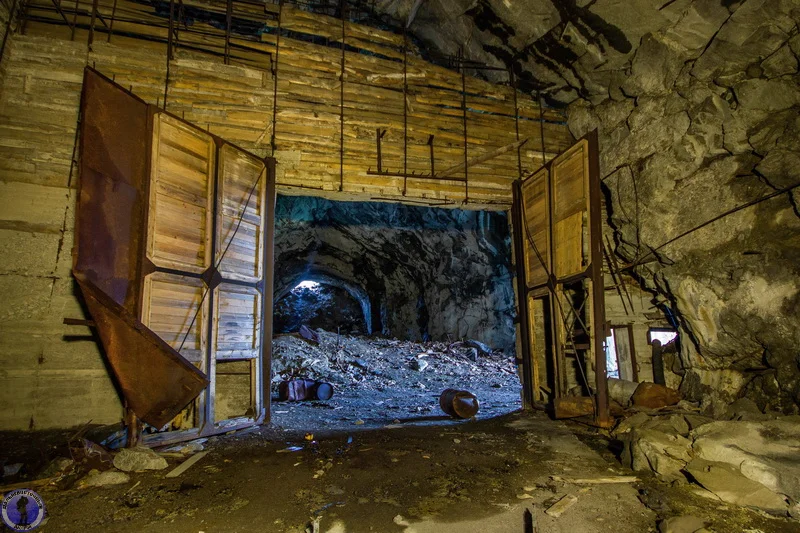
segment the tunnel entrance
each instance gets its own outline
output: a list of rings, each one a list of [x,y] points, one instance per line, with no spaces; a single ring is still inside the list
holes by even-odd
[[[276,208],[274,330],[272,369],[272,420],[280,426],[308,430],[347,428],[357,425],[375,426],[440,423],[452,419],[440,409],[439,397],[447,389],[466,389],[477,396],[480,419],[521,409],[521,385],[515,361],[515,313],[508,220],[505,213],[470,211],[367,202],[336,202],[313,197],[279,196]],[[327,398],[328,387],[319,388],[319,382],[333,385],[333,397]]]

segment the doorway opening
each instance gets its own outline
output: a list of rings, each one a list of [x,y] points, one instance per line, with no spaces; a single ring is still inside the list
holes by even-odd
[[[272,369],[272,421],[281,426],[312,431],[348,427],[439,423],[452,419],[440,409],[439,398],[446,389],[469,390],[480,402],[479,419],[521,409],[521,385],[515,362],[515,313],[508,220],[505,213],[471,211],[368,202],[337,202],[315,197],[279,196],[276,208],[274,331]],[[330,390],[320,383],[332,385],[333,396],[321,400],[317,392]]]

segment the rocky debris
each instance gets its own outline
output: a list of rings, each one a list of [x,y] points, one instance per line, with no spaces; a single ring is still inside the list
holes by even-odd
[[[309,328],[305,325],[301,325],[299,329],[298,334],[303,338],[315,344],[319,344],[319,336],[316,332]]]
[[[676,479],[682,477],[681,471],[691,459],[691,441],[685,437],[675,433],[670,434],[654,429],[638,428],[630,431],[625,437],[626,446],[622,456],[622,463],[636,471],[651,470],[666,480]]]
[[[783,419],[759,422],[745,421],[718,421],[700,426],[691,432],[693,443],[692,447],[695,457],[703,460],[726,463],[737,469],[746,477],[765,486],[774,492],[787,495],[795,501],[800,501],[800,462],[797,457],[800,446],[800,422],[793,417],[784,417]]]
[[[725,502],[743,506],[761,509],[774,514],[785,515],[788,509],[787,503],[784,497],[771,491],[762,484],[752,480],[745,476],[737,469],[725,463],[708,461],[701,459],[694,459],[686,467],[687,472],[701,485]]]
[[[133,448],[126,448],[117,453],[113,460],[114,467],[124,472],[135,472],[149,470],[161,470],[167,468],[168,464],[166,460],[150,448],[140,446]]]
[[[395,336],[418,341],[458,339],[474,339],[510,354],[515,350],[513,281],[511,271],[507,213],[421,207],[384,202],[338,202],[320,198],[281,195],[278,199],[275,211],[275,292],[277,319],[286,314],[302,314],[302,308],[282,305],[301,281],[315,281],[337,289],[348,307],[358,311],[361,331],[369,335]],[[334,313],[322,323],[308,321],[307,326],[319,326],[333,332],[342,325],[341,334],[353,334],[348,313],[343,317]],[[299,324],[292,320],[292,327],[282,331],[296,331]]]
[[[74,466],[75,462],[73,459],[65,457],[57,457],[50,461],[50,462],[46,468],[39,474],[40,477],[47,478],[53,477],[68,470]]]
[[[750,400],[742,399],[730,405],[726,415],[734,420],[714,420],[709,417],[682,410],[642,411],[628,410],[629,416],[619,421],[611,434],[622,446],[620,462],[636,471],[652,471],[665,481],[683,480],[687,475],[707,490],[702,495],[715,497],[729,503],[762,509],[773,514],[786,515],[800,499],[800,463],[797,459],[800,448],[800,416],[784,416],[777,419],[764,419],[775,414],[765,415]]]
[[[128,483],[130,481],[130,477],[123,472],[115,470],[109,470],[101,472],[97,470],[92,470],[85,478],[80,481],[79,486],[80,488],[91,487],[97,487],[122,484]]]
[[[656,409],[677,404],[681,400],[681,396],[679,392],[666,386],[647,382],[642,382],[637,387],[631,398],[631,403],[635,406]]]
[[[445,384],[459,377],[484,378],[495,382],[498,375],[516,380],[516,367],[510,358],[491,351],[473,361],[471,355],[477,349],[464,343],[422,343],[345,335],[318,330],[319,345],[313,346],[292,335],[280,335],[273,340],[273,384],[276,388],[281,381],[301,377],[326,381],[341,387],[357,387],[361,389],[380,389],[393,386],[409,379],[409,369],[425,374],[431,374],[429,379]]]
[[[702,519],[692,515],[683,515],[685,516],[672,517],[661,521],[658,526],[659,528],[659,533],[705,533],[709,531],[706,527],[707,523]]]

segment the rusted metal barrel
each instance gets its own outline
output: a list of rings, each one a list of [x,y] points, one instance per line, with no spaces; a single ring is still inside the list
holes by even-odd
[[[440,396],[439,402],[441,408],[444,412],[452,417],[466,419],[475,416],[479,409],[479,403],[477,397],[470,392],[464,390],[450,389],[445,389]]]
[[[280,401],[325,400],[330,399],[333,395],[334,389],[332,384],[308,379],[294,379],[287,381],[282,381],[279,385],[278,392]]]

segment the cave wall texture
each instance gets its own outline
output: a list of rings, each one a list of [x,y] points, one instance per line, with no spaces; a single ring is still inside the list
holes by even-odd
[[[412,340],[474,339],[511,354],[515,348],[514,297],[510,267],[510,239],[506,213],[418,207],[390,203],[335,202],[319,198],[279,195],[276,210],[275,249],[275,301],[280,302],[301,280],[315,281],[345,289],[362,307],[371,333]]]
[[[550,105],[568,105],[569,126],[576,138],[598,127],[608,213],[621,262],[642,262],[634,271],[641,283],[672,310],[683,334],[682,351],[671,369],[682,377],[681,390],[713,411],[739,396],[749,395],[763,406],[796,413],[800,402],[800,193],[797,188],[737,212],[662,247],[676,237],[733,208],[800,183],[800,79],[798,75],[800,0],[477,0],[430,0],[422,2],[410,29],[430,46],[450,54],[463,44],[469,58],[514,69],[527,90],[538,91]],[[380,10],[406,21],[413,2],[381,1]]]

